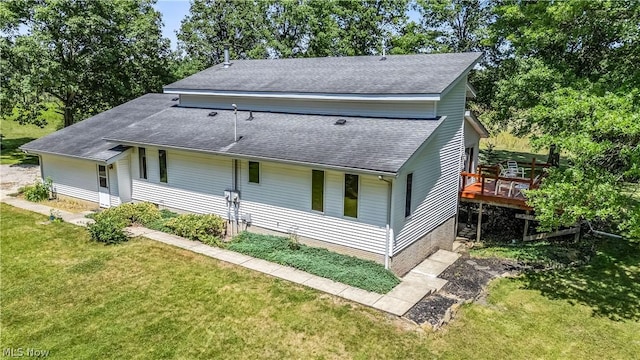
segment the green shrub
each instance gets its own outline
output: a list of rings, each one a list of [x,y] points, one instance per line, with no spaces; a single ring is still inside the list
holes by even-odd
[[[145,225],[161,219],[161,214],[155,205],[147,202],[140,203],[127,203],[104,210],[94,216],[94,220],[98,221],[103,218],[111,218],[120,223],[124,223],[123,227],[129,226],[133,224]]]
[[[96,216],[95,223],[88,225],[88,230],[93,240],[99,242],[107,244],[116,244],[129,240],[123,230],[127,225],[124,220],[113,216]]]
[[[25,186],[22,190],[24,194],[26,200],[34,202],[38,202],[50,199],[49,198],[52,187],[52,179],[48,177],[43,181],[38,181],[31,185]]]
[[[197,240],[210,245],[220,245],[220,238],[224,235],[226,227],[226,222],[220,217],[216,215],[182,214],[165,222],[164,226],[169,229],[171,233],[193,240]]]
[[[387,293],[400,282],[396,276],[382,265],[375,262],[332,252],[326,249],[316,248],[293,242],[291,238],[263,235],[244,232],[239,235],[228,245],[228,249],[248,255],[292,267],[320,276],[363,289],[379,293]]]
[[[161,209],[160,212],[160,219],[150,222],[146,223],[145,226],[150,229],[165,232],[171,232],[171,229],[167,228],[164,224],[169,220],[175,218],[180,215],[176,213],[165,209]]]

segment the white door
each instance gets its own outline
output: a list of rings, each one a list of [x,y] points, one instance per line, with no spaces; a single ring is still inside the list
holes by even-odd
[[[98,165],[98,171],[97,169],[99,192],[99,203],[100,207],[110,207],[110,203],[109,182],[107,170],[105,165]]]

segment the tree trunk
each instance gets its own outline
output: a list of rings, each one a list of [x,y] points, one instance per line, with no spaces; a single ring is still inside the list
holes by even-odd
[[[65,107],[64,110],[64,127],[67,127],[73,124],[74,122],[72,110],[68,107]]]

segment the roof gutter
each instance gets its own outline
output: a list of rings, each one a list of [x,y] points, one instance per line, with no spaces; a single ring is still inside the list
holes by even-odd
[[[23,152],[27,154],[40,156],[44,154],[45,155],[51,155],[65,157],[82,160],[89,161],[104,163],[107,165],[113,164],[128,152],[131,152],[131,149],[127,149],[119,154],[112,157],[108,159],[102,159],[87,157],[83,157],[65,154],[47,151],[36,150],[32,150],[20,148]]]
[[[360,101],[391,101],[404,102],[427,101],[439,101],[441,98],[440,94],[342,94],[320,93],[287,93],[265,92],[231,91],[201,90],[176,88],[164,88],[164,94],[194,95],[207,95],[222,96],[245,97],[277,98],[290,99],[323,100]]]
[[[249,160],[265,161],[279,163],[321,168],[331,170],[345,171],[355,173],[379,176],[391,176],[395,177],[397,174],[396,172],[354,168],[316,163],[292,160],[272,158],[268,157],[249,155],[230,153],[208,150],[196,149],[170,145],[136,142],[126,141],[116,139],[104,138],[102,140],[134,146],[148,146],[171,149],[215,155],[233,158],[237,158]]]

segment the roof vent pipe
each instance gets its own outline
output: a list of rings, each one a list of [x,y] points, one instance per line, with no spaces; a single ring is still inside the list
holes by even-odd
[[[380,60],[382,61],[386,60],[386,52],[385,45],[385,41],[383,38],[382,43],[382,56]]]
[[[228,68],[231,65],[229,57],[229,45],[224,45],[224,61],[223,66],[224,68]]]
[[[235,119],[234,120],[234,142],[236,142],[238,141],[237,132],[237,105],[234,103],[232,106],[234,110]]]

